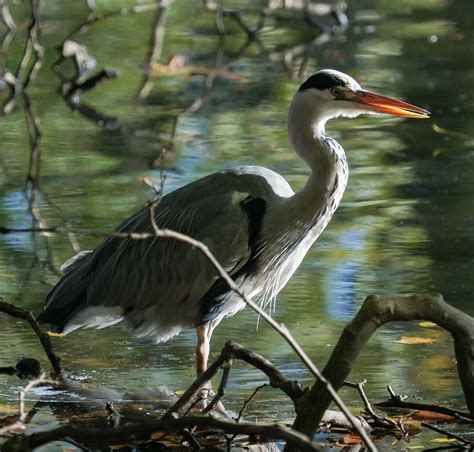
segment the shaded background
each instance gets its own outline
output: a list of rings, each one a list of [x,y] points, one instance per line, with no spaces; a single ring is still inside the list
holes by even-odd
[[[66,221],[75,226],[110,230],[154,195],[140,180],[145,176],[160,180],[160,155],[165,148],[165,193],[211,172],[234,165],[253,164],[267,166],[283,174],[296,190],[303,185],[309,172],[289,148],[285,131],[286,109],[302,78],[321,68],[335,68],[355,76],[364,87],[428,108],[433,114],[431,121],[413,121],[387,117],[369,117],[335,121],[328,126],[329,134],[340,141],[346,150],[352,172],[344,199],[332,222],[278,298],[273,317],[285,323],[318,365],[323,366],[343,328],[369,293],[385,294],[439,291],[453,305],[474,315],[472,266],[473,252],[474,8],[470,0],[360,0],[347,2],[348,31],[318,43],[319,31],[290,14],[291,20],[269,21],[256,42],[246,43],[247,37],[234,23],[225,21],[228,33],[224,40],[216,34],[214,16],[192,1],[178,0],[167,10],[161,65],[182,54],[189,68],[221,68],[215,79],[180,71],[154,76],[142,97],[155,12],[118,15],[93,23],[71,36],[98,62],[94,73],[105,67],[119,71],[119,76],[83,94],[82,100],[110,121],[92,121],[71,109],[61,95],[62,78],[71,78],[75,72],[71,61],[63,61],[56,72],[52,67],[59,56],[57,46],[88,16],[85,2],[46,1],[41,7],[41,36],[46,58],[29,92],[42,129],[41,190],[35,198],[35,209],[45,225],[61,225]],[[386,398],[385,385],[430,402],[463,409],[464,403],[457,377],[451,340],[442,330],[412,324],[394,324],[377,333],[361,356],[350,379],[368,379],[367,391],[372,401]],[[173,390],[183,389],[192,381],[194,332],[188,330],[171,342],[156,346],[133,338],[118,326],[101,331],[82,331],[54,341],[65,367],[101,385],[120,390],[167,385]],[[0,294],[16,304],[38,313],[61,263],[74,253],[67,237],[14,234],[0,237]],[[23,188],[31,155],[24,110],[20,100],[10,114],[0,119],[0,225],[19,228],[35,225]],[[310,382],[309,374],[289,349],[266,325],[257,326],[255,314],[248,309],[221,324],[213,338],[214,353],[230,338],[270,358],[292,378]],[[25,354],[45,360],[36,340],[20,321],[0,317],[0,341],[6,366]],[[30,10],[27,1],[12,2],[9,8],[18,28],[1,52],[2,69],[16,70],[23,52]],[[292,417],[291,406],[278,393],[266,389],[248,409],[248,420]],[[238,365],[231,378],[232,397],[226,406],[237,409],[264,378],[254,370]],[[0,412],[15,404],[20,383],[11,377],[0,378]],[[101,13],[133,5],[133,1],[96,1]],[[432,344],[406,345],[396,342],[404,335],[431,338]],[[82,250],[94,247],[99,239],[76,236]],[[341,393],[350,406],[361,406],[355,393],[345,390]],[[433,436],[425,432],[410,444],[428,446]],[[39,425],[55,421],[46,411],[34,419]],[[9,96],[6,84],[1,84],[3,101]],[[250,24],[257,22],[254,15],[243,15]],[[159,73],[167,68],[153,66]],[[329,25],[332,18],[320,18]]]

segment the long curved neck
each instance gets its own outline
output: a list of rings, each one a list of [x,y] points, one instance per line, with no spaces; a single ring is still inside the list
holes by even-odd
[[[343,148],[333,139],[326,136],[325,131],[325,125],[328,118],[323,108],[315,102],[308,102],[307,98],[297,92],[290,107],[288,118],[288,131],[290,142],[297,153],[311,169],[311,174],[305,186],[293,196],[291,202],[298,211],[300,216],[313,223],[320,222],[324,228],[339,204],[347,184],[348,172],[347,161]]]

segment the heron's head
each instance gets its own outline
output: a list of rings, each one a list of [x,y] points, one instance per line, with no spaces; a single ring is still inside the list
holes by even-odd
[[[301,85],[295,98],[302,109],[305,105],[310,106],[319,120],[325,121],[332,118],[341,116],[346,117],[355,117],[364,113],[376,113],[415,118],[426,118],[430,117],[430,112],[419,107],[362,89],[358,82],[351,77],[341,72],[334,70],[326,69],[313,74]]]

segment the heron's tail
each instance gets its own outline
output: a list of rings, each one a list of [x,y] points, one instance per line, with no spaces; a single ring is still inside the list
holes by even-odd
[[[51,328],[53,332],[61,333],[69,321],[80,311],[87,307],[87,278],[84,277],[86,267],[85,262],[78,262],[73,268],[69,269],[66,273],[48,295],[45,301],[44,310],[37,316],[37,320],[41,323],[51,324]]]

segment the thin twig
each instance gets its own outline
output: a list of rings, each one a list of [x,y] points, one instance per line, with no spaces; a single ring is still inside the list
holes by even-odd
[[[357,390],[364,404],[365,410],[367,414],[371,417],[374,422],[374,426],[387,428],[388,427],[390,428],[397,427],[397,424],[389,419],[380,417],[376,414],[369,401],[366,395],[364,389],[364,385],[368,381],[364,380],[358,383],[353,383],[348,381],[344,381],[343,386],[349,387]]]
[[[63,214],[44,187],[43,184],[38,181],[37,187],[36,187],[41,194],[43,198],[51,208],[55,211],[57,215],[62,221],[66,228],[71,225],[68,220]],[[75,253],[80,253],[81,249],[80,245],[73,233],[68,233],[67,235],[72,248]]]
[[[161,59],[165,32],[165,26],[166,12],[171,2],[161,2],[156,11],[153,23],[153,32],[150,41],[147,59],[144,68],[144,79],[140,88],[138,96],[141,100],[147,97],[151,90],[153,85],[151,78],[152,70],[152,65]]]
[[[24,310],[6,302],[4,298],[0,296],[0,311],[13,317],[23,319],[28,322],[39,339],[48,358],[55,372],[59,374],[61,373],[60,358],[53,352],[53,348],[48,335],[42,331],[38,323],[31,312]]]
[[[209,404],[203,409],[202,414],[207,413],[214,409],[214,408],[220,401],[224,397],[225,393],[225,388],[226,388],[232,363],[232,357],[228,361],[221,366],[223,372],[222,375],[218,390]]]
[[[33,416],[35,414],[27,413],[25,410],[25,394],[32,389],[38,386],[47,384],[52,385],[56,385],[57,383],[55,380],[46,379],[44,372],[36,379],[32,380],[25,385],[19,392],[18,406],[18,416],[17,421],[13,423],[0,428],[0,436],[9,436],[14,433],[23,432],[26,428],[26,424],[29,416]]]
[[[29,267],[18,291],[14,299],[14,304],[21,302],[23,298],[27,288],[27,286],[33,270],[35,266],[38,262],[38,258],[35,256],[32,261]]]
[[[376,403],[375,406],[382,408],[399,408],[413,410],[424,410],[447,415],[465,422],[474,423],[474,416],[467,412],[453,409],[437,405],[406,401],[407,396],[396,393],[389,384],[387,388],[391,398],[385,401]]]
[[[42,132],[39,118],[36,113],[32,104],[30,97],[23,87],[22,96],[27,121],[31,152],[30,153],[30,157],[29,166],[27,174],[26,183],[31,185],[34,188],[39,177],[40,173],[40,168],[42,149]]]
[[[248,399],[245,400],[240,410],[239,410],[237,418],[235,419],[237,423],[238,422],[240,421],[246,408],[250,402],[254,399],[258,392],[259,392],[264,388],[270,386],[266,383],[259,386],[257,386]]]
[[[474,442],[473,442],[462,437],[456,434],[452,433],[433,425],[426,422],[421,422],[421,426],[437,432],[438,433],[445,435],[446,437],[455,439],[461,443],[466,446],[471,446],[469,447],[474,448]]]
[[[90,26],[105,20],[116,17],[120,17],[131,14],[137,14],[150,12],[160,7],[160,5],[168,3],[164,0],[161,2],[157,1],[148,3],[140,3],[130,7],[126,7],[103,13],[97,12],[97,8],[93,7],[91,9],[91,3],[87,2],[89,12],[85,20],[78,26],[70,32],[68,33],[63,42],[71,38],[76,34],[81,32]]]
[[[30,47],[34,52],[34,59],[26,76],[23,83],[23,91],[26,91],[31,83],[35,80],[36,76],[42,65],[44,58],[44,49],[40,42],[40,27],[39,22],[40,4],[40,0],[30,0],[31,16],[31,21],[28,27],[28,40],[30,43]],[[30,61],[26,61],[23,67],[24,69],[29,62]],[[31,53],[31,51],[27,53]]]

